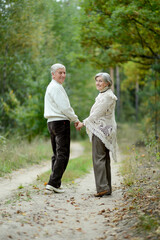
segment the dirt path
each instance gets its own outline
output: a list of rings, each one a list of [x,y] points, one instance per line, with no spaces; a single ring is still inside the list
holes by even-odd
[[[1,200],[5,199],[15,191],[20,185],[25,186],[32,183],[33,181],[37,179],[37,176],[49,170],[51,166],[51,161],[47,161],[49,162],[44,162],[39,165],[35,165],[26,169],[21,169],[17,171],[15,171],[11,174],[7,175],[7,177],[5,178],[0,178],[0,200]],[[70,159],[76,158],[76,157],[80,156],[83,152],[83,148],[79,143],[75,142],[71,142],[71,150]]]
[[[0,240],[6,240],[10,239],[19,240],[27,240],[34,239],[43,240],[47,239],[52,240],[100,240],[104,239],[111,240],[122,239],[127,238],[127,230],[118,227],[117,222],[116,210],[122,203],[121,179],[119,173],[118,174],[119,163],[112,164],[112,178],[113,192],[112,196],[109,196],[101,198],[94,198],[95,188],[94,176],[93,171],[82,179],[78,179],[73,183],[64,186],[66,191],[62,194],[44,195],[44,186],[37,181],[21,190],[16,190],[14,197],[7,202],[1,201],[0,209],[1,213],[0,222]]]

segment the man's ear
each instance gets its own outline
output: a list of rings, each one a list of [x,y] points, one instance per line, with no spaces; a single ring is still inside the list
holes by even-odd
[[[52,77],[54,77],[54,73],[52,71],[51,75],[52,73]]]

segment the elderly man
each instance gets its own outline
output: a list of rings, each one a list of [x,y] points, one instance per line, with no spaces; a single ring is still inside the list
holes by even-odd
[[[62,85],[65,80],[66,74],[66,69],[64,65],[58,63],[51,66],[51,70],[52,80],[49,84],[46,90],[45,96],[44,111],[44,116],[47,120],[48,128],[50,134],[53,153],[52,160],[52,172],[48,183],[46,187],[46,193],[56,192],[57,193],[62,193],[65,191],[61,188],[61,179],[66,168],[68,163],[70,151],[70,122],[73,121],[76,127],[79,122],[78,118],[71,106],[70,102],[65,90]]]

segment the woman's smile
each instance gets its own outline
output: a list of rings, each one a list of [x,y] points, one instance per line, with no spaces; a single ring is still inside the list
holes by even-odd
[[[97,90],[101,91],[102,90],[108,85],[107,83],[103,81],[102,76],[100,76],[96,78],[96,86]]]

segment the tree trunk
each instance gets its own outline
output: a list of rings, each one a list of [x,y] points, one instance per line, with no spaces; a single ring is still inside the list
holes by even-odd
[[[110,74],[112,81],[112,87],[111,88],[114,93],[114,70],[111,66],[110,70]]]
[[[116,84],[117,96],[118,100],[117,103],[117,117],[119,120],[120,114],[120,79],[119,72],[119,68],[120,67],[116,66]]]
[[[138,112],[139,102],[139,98],[138,94],[139,90],[139,85],[138,81],[136,81],[136,85],[135,94],[135,101],[136,115],[136,120],[138,123]]]
[[[155,79],[154,84],[155,82],[154,86],[155,84],[155,138],[158,139],[158,129],[157,131],[158,127],[158,112],[157,101],[158,103],[157,96],[157,75],[159,74],[155,74]]]
[[[3,66],[3,70],[2,83],[2,87],[1,92],[3,97],[5,91],[6,85],[7,71],[7,63],[6,65],[8,54],[8,43],[5,48],[5,61]]]

